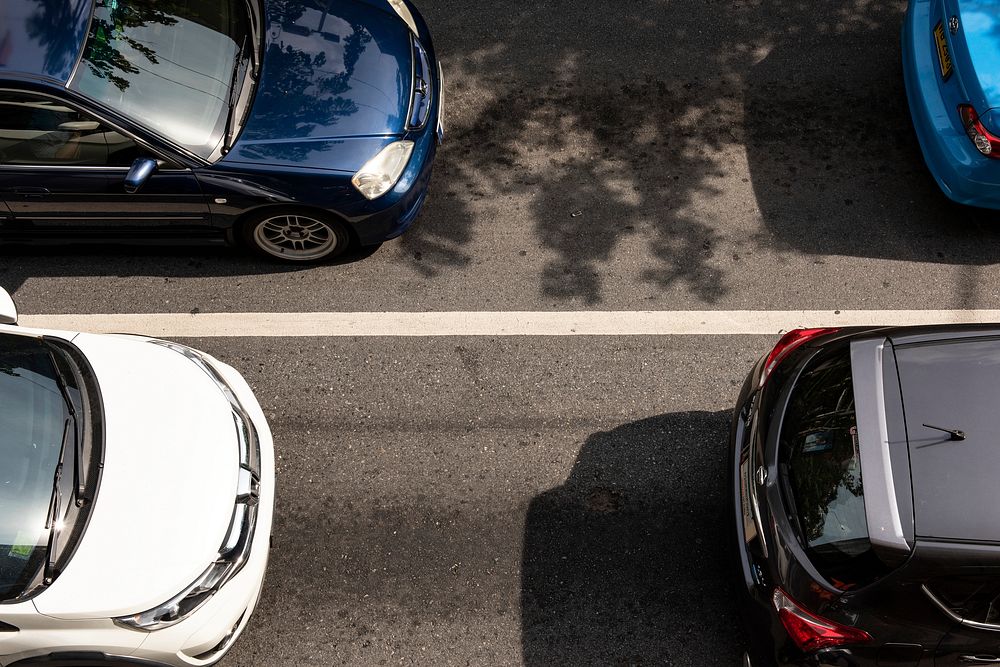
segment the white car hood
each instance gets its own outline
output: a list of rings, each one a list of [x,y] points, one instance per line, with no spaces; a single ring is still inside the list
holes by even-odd
[[[216,559],[231,519],[237,492],[239,457],[236,433],[229,402],[209,377],[183,355],[144,339],[80,334],[72,339],[92,364],[101,391],[105,415],[105,444],[104,469],[90,520],[73,557],[52,585],[33,600],[40,614],[67,619],[116,617],[141,612],[164,603],[190,584]]]

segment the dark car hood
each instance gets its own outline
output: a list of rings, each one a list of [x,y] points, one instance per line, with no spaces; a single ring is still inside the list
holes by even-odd
[[[259,85],[240,138],[223,161],[321,168],[355,172],[386,143],[386,137],[402,135],[409,103],[412,73],[411,36],[406,24],[397,16],[358,0],[307,0],[300,2],[265,0],[264,54]]]

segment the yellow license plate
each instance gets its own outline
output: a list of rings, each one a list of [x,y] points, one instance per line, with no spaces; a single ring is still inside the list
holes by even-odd
[[[933,34],[936,47],[941,75],[943,79],[947,80],[951,74],[953,69],[953,65],[946,40],[944,27],[942,22],[938,22],[933,31]]]

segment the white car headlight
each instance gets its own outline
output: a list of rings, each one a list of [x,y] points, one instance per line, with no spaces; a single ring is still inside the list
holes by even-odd
[[[368,199],[373,200],[383,195],[395,186],[402,174],[413,151],[414,142],[406,140],[401,140],[388,145],[366,163],[362,167],[352,178],[352,183],[358,191]]]

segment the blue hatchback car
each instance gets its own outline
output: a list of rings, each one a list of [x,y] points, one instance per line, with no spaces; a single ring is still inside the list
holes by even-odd
[[[906,89],[913,122],[927,165],[943,192],[956,202],[973,206],[1000,209],[1000,0],[910,0],[902,32],[903,65]]]
[[[0,238],[30,243],[53,239],[99,240],[110,238],[241,241],[274,258],[299,262],[332,258],[352,244],[374,245],[399,235],[415,220],[426,195],[436,148],[442,136],[442,77],[426,23],[409,0],[1,0],[0,17]]]

